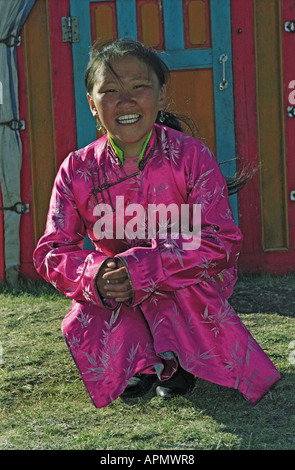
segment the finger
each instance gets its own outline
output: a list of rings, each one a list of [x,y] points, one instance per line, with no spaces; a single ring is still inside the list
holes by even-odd
[[[116,297],[113,299],[117,302],[126,302],[131,300],[132,296],[126,296],[124,297]]]
[[[106,262],[106,266],[111,268],[115,268],[117,267],[116,262],[112,259],[108,259]]]
[[[133,294],[132,289],[130,288],[126,289],[128,290],[116,292],[115,291],[110,293],[113,299],[118,302],[123,302],[131,299]]]
[[[117,269],[117,267],[114,261],[112,260],[111,260],[107,262],[103,269],[103,272],[109,272],[115,270],[113,269]]]
[[[116,300],[114,301],[121,302],[126,301],[131,298],[133,294],[131,288],[130,290],[122,292],[107,292],[105,297],[111,299]]]
[[[105,280],[111,280],[122,279],[126,279],[127,275],[127,272],[125,267],[124,266],[117,269],[114,269],[110,271],[104,273],[102,277]]]
[[[115,259],[117,268],[119,268],[125,266],[123,262],[118,258]]]
[[[112,295],[109,293],[105,296],[103,297],[110,299],[112,299],[118,302],[122,302],[127,301],[132,298],[132,292],[128,293],[124,293],[126,294],[121,293],[121,294]]]
[[[129,280],[125,280],[124,282],[119,282],[115,284],[111,283],[107,283],[104,288],[105,288],[106,291],[111,294],[124,293],[131,292],[132,290]]]

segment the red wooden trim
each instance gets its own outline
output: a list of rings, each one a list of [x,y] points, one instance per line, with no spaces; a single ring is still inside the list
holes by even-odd
[[[244,165],[249,165],[258,168],[258,145],[256,111],[256,86],[255,63],[255,54],[253,28],[254,23],[253,4],[252,0],[247,0],[247,5],[245,9],[245,0],[235,0],[231,2],[232,24],[233,75],[234,81],[236,148],[239,170]],[[255,254],[258,262],[262,263],[263,256],[261,242],[262,237],[261,228],[260,199],[259,190],[259,177],[258,172],[239,194],[239,223],[244,235],[242,254]],[[240,259],[240,266],[249,268],[245,256]]]
[[[72,44],[62,42],[61,22],[61,18],[70,15],[70,4],[69,0],[50,0],[48,3],[51,55],[52,78],[53,88],[54,108],[55,130],[55,136],[57,168],[58,168],[67,155],[77,147],[76,128],[73,73]],[[85,92],[85,100],[86,98],[86,90]]]
[[[253,4],[252,0],[231,0],[232,26],[233,66],[234,79],[235,117],[237,156],[241,158],[241,164],[247,164],[258,165],[258,149],[256,107],[256,83],[254,37],[254,23]],[[239,194],[240,226],[244,235],[244,242],[239,262],[240,269],[245,272],[257,273],[262,272],[270,272],[276,275],[294,273],[295,259],[295,204],[289,203],[289,219],[290,251],[275,251],[263,252],[261,226],[259,177],[258,173]],[[295,64],[290,59],[294,50],[293,34],[283,32],[283,44],[284,74],[282,78],[284,80],[285,106],[288,106],[288,97],[290,92],[289,85],[290,81],[295,80]],[[285,129],[287,156],[288,190],[295,189],[294,156],[295,141],[294,120],[285,116]],[[284,28],[284,20],[295,18],[295,5],[291,2],[284,1],[282,5],[282,28]]]
[[[257,274],[270,273],[275,276],[281,276],[290,274],[294,275],[295,257],[295,252],[284,251],[286,252],[265,252],[260,256],[255,253],[242,253],[240,257],[239,264],[240,272],[247,273]]]
[[[282,34],[283,56],[284,89],[285,102],[284,105],[286,110],[288,106],[295,106],[294,100],[295,62],[290,58],[294,57],[294,51],[295,39],[294,34],[286,32],[284,29],[284,25],[286,21],[294,20],[295,16],[295,3],[291,1],[284,1],[282,4]],[[285,129],[286,147],[287,175],[289,211],[289,232],[290,248],[295,251],[295,201],[290,201],[290,191],[295,189],[295,119],[287,116],[287,112],[285,110]],[[293,263],[293,272],[295,268]]]

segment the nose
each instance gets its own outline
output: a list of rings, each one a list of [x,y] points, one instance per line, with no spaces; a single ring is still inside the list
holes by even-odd
[[[131,91],[127,90],[128,89],[123,88],[119,96],[119,104],[122,105],[129,105],[134,102],[134,97]]]

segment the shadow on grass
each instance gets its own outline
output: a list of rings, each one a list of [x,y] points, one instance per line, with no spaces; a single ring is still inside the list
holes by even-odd
[[[223,433],[228,433],[234,435],[238,438],[239,448],[245,450],[249,449],[266,450],[289,450],[294,449],[295,439],[295,403],[294,399],[295,379],[295,373],[282,374],[280,381],[276,383],[258,403],[254,405],[247,401],[238,391],[226,388],[197,379],[196,385],[191,395],[187,397],[191,404],[197,409],[202,409],[221,426]]]
[[[183,435],[178,437],[178,441],[183,449],[208,450],[293,450],[295,445],[295,403],[294,399],[295,379],[295,374],[282,374],[281,380],[274,385],[255,406],[247,401],[239,391],[220,386],[197,378],[194,389],[183,397],[177,397],[167,400],[156,398],[154,388],[146,395],[138,399],[124,399],[125,406],[137,404],[138,410],[143,409],[146,414],[151,407],[157,406],[160,415],[161,408],[166,408],[168,415],[175,414],[191,416],[187,421],[183,419]]]
[[[281,315],[295,316],[295,275],[278,277],[274,277],[267,274],[262,275],[240,275],[235,287],[234,292],[229,301],[233,308],[239,313],[277,313]]]

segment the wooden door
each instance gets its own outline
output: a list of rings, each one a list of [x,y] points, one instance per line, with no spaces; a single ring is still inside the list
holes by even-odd
[[[239,199],[240,225],[244,234],[244,244],[240,261],[241,268],[247,272],[270,272],[276,274],[285,274],[294,272],[295,266],[295,202],[292,195],[295,188],[295,118],[289,110],[294,106],[295,70],[294,52],[295,44],[295,34],[286,27],[289,21],[295,20],[295,0],[237,0],[232,3],[232,26],[234,65],[235,106],[237,145],[237,152],[244,162],[249,162],[258,169],[257,174],[241,193]]]
[[[235,155],[231,34],[230,0],[114,0],[108,1],[70,0],[71,16],[78,18],[79,28],[81,32],[79,42],[72,45],[73,54],[78,147],[82,147],[96,138],[95,125],[87,103],[84,85],[84,76],[89,56],[90,45],[96,40],[104,41],[120,37],[127,37],[138,40],[164,53],[163,57],[171,71],[171,82],[168,92],[168,99],[171,108],[194,119],[199,131],[198,135],[212,150],[216,154],[218,161],[232,160]],[[236,171],[235,160],[221,166],[224,174],[232,174]],[[238,220],[237,198],[233,195],[231,202],[234,215]],[[226,88],[219,87],[225,72]],[[227,58],[224,67],[220,59],[224,53]]]
[[[62,42],[61,17],[68,16],[70,11],[69,0],[37,0],[34,5],[21,33],[21,45],[17,48],[20,116],[25,122],[25,129],[20,132],[22,143],[21,196],[23,202],[29,204],[30,209],[28,214],[24,214],[21,219],[20,234],[21,263],[20,270],[21,275],[30,278],[39,278],[34,268],[32,258],[35,245],[44,232],[52,187],[58,167],[70,151],[76,149],[76,132],[71,44]],[[0,216],[0,255],[1,253],[1,214]],[[0,263],[0,278],[3,270]]]

